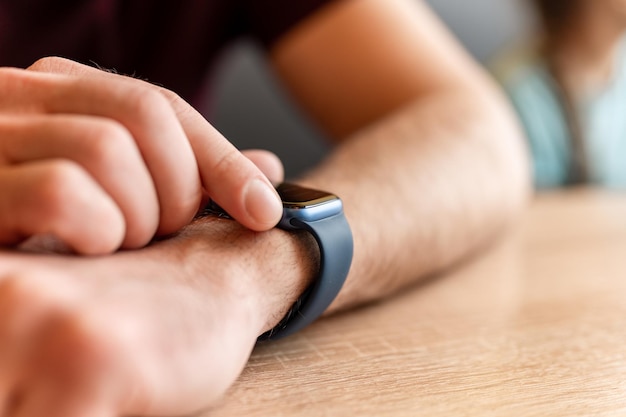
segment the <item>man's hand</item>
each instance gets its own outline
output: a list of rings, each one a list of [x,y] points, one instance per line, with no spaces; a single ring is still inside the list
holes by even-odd
[[[0,411],[2,417],[114,417],[130,415],[180,415],[197,410],[223,393],[238,375],[246,362],[260,329],[257,321],[253,321],[247,306],[238,301],[216,272],[215,283],[205,286],[203,291],[176,281],[172,264],[159,263],[160,270],[142,267],[142,275],[128,276],[122,275],[124,261],[98,263],[101,272],[94,272],[95,264],[81,266],[79,257],[64,261],[70,273],[60,271],[62,266],[54,262],[48,263],[48,271],[22,271],[18,274],[0,275]],[[45,260],[37,259],[35,263],[46,264]]]
[[[118,247],[135,248],[146,245],[156,234],[163,235],[175,232],[190,221],[198,209],[204,190],[244,226],[257,231],[268,230],[279,221],[281,209],[279,198],[261,168],[276,181],[282,179],[282,166],[275,156],[257,151],[246,158],[189,105],[172,92],[140,80],[106,72],[60,58],[45,58],[26,69],[0,68],[0,243],[11,244],[33,235],[53,234],[80,254],[99,254],[115,251]]]
[[[305,248],[294,234],[278,229],[256,234],[231,220],[208,217],[195,221],[175,236],[135,251],[123,251],[100,257],[38,255],[0,250],[0,415],[4,417],[97,417],[186,415],[212,403],[232,384],[242,370],[259,335],[275,325],[306,286],[315,266],[293,260],[306,258]]]

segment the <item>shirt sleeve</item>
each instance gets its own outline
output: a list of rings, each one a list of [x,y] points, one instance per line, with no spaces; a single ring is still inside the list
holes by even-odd
[[[324,6],[341,0],[246,0],[242,2],[244,20],[247,24],[246,32],[266,47],[270,47],[283,35],[300,22],[313,14]]]
[[[510,100],[524,130],[529,150],[532,156],[534,183],[536,188],[540,189],[560,187],[568,184],[571,156],[569,131],[562,107],[556,94],[554,85],[543,61],[529,47],[523,46],[507,50],[490,64],[490,69]]]

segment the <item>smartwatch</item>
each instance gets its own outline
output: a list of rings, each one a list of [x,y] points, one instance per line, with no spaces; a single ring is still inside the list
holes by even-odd
[[[277,227],[288,231],[303,230],[309,232],[318,244],[320,256],[319,272],[316,278],[290,309],[283,319],[272,329],[259,336],[258,340],[274,340],[293,334],[307,326],[317,319],[329,306],[336,297],[345,282],[351,265],[353,253],[353,240],[351,230],[343,212],[343,205],[341,199],[333,194],[288,183],[281,183],[276,189],[283,203],[283,215]],[[204,211],[222,216],[227,216],[226,212],[210,201]]]

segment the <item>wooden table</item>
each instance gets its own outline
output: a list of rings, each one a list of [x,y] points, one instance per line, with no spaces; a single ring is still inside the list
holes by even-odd
[[[296,336],[257,347],[240,379],[217,407],[204,413],[202,417],[245,416],[523,416],[626,415],[626,195],[585,189],[540,195],[519,227],[481,256],[442,276],[379,304],[321,320]]]

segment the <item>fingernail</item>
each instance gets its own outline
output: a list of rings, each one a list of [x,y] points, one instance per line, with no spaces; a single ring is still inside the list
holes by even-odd
[[[245,207],[249,216],[263,228],[269,228],[275,226],[280,219],[282,211],[282,204],[278,195],[275,189],[265,181],[259,179],[255,179],[248,185],[245,196]]]

